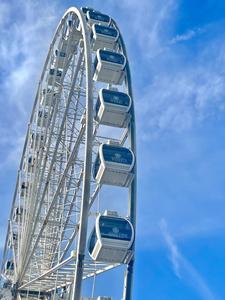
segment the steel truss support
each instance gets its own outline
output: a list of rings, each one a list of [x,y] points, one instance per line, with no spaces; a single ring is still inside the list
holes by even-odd
[[[2,273],[4,273],[4,264],[11,255],[15,265],[14,277],[9,274],[9,278],[17,289],[19,299],[25,297],[32,299],[48,297],[55,299],[57,289],[62,287],[69,288],[69,300],[81,300],[82,288],[82,281],[122,265],[119,264],[94,261],[86,258],[86,248],[89,216],[97,216],[100,210],[90,211],[95,205],[102,186],[91,178],[91,173],[93,165],[92,159],[98,151],[100,144],[109,140],[122,146],[128,146],[136,156],[136,142],[134,100],[129,113],[128,126],[124,128],[113,138],[108,134],[102,134],[99,128],[100,124],[93,118],[94,113],[93,109],[97,99],[99,89],[98,84],[93,82],[93,59],[96,54],[90,41],[91,27],[81,10],[72,7],[66,11],[57,28],[49,50],[39,84],[29,125],[17,179],[3,256]],[[124,276],[123,300],[132,300],[133,276],[134,272],[135,246],[134,242],[125,260],[126,268]],[[128,189],[128,211],[127,216],[136,232],[136,221],[137,167],[135,162],[132,182]],[[124,55],[127,59],[125,70],[125,79],[120,89],[133,99],[131,77],[125,44],[119,31],[119,37],[114,50]],[[57,67],[59,57],[55,56],[55,50],[63,46],[65,48],[66,58],[62,70],[62,81],[56,78],[57,72],[54,73],[51,84],[49,84],[50,68]],[[65,35],[71,21],[78,32],[80,38],[77,42]],[[18,232],[18,240],[15,247],[13,237],[14,231]],[[115,21],[111,19],[110,26],[120,31]],[[15,210],[19,207],[19,221],[15,221]],[[24,182],[28,184],[21,196],[21,186]],[[42,144],[33,138],[43,135]],[[49,85],[52,90],[47,103]],[[9,240],[12,245],[12,250],[7,249]],[[107,84],[108,89],[114,88],[112,84]],[[43,118],[38,122],[41,111]],[[71,46],[74,54],[70,53]],[[30,158],[32,163],[27,163]]]

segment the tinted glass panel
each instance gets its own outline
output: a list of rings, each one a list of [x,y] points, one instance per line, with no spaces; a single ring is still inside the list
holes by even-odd
[[[54,75],[55,69],[50,69],[50,70],[49,74],[52,75]]]
[[[50,69],[49,73],[50,75],[54,75],[55,73],[55,69]],[[58,70],[57,69],[56,76],[60,76],[59,77],[62,75],[62,71]]]
[[[107,15],[106,15],[96,12],[89,10],[89,19],[91,19],[95,20],[109,23],[110,21],[110,17]]]
[[[7,261],[7,262],[6,266],[7,270],[14,270],[14,263],[10,261]]]
[[[98,172],[100,164],[99,153],[96,158],[95,162],[93,166],[93,176],[95,179]]]
[[[121,105],[124,106],[129,106],[130,102],[130,99],[128,95],[127,94],[115,91],[107,90],[108,89],[103,89],[102,93],[103,95],[104,102],[115,104]]]
[[[115,37],[117,37],[117,33],[118,34],[117,30],[111,27],[98,25],[96,23],[95,28],[96,33],[97,33],[105,35]]]
[[[95,11],[91,8],[86,7],[82,7],[81,9],[84,14],[85,14],[89,11],[93,11],[91,12]]]
[[[101,236],[102,238],[106,238],[122,240],[130,241],[132,237],[132,230],[130,224],[124,219],[106,216],[101,216],[99,220],[99,225]]]
[[[102,60],[123,65],[124,63],[124,56],[118,53],[113,52],[105,50],[100,50],[100,56]]]
[[[94,62],[94,71],[96,69],[98,62],[97,56],[96,55]]]
[[[51,93],[52,91],[52,89],[48,88],[47,91],[47,93]],[[46,89],[42,89],[44,90],[42,91],[45,96],[46,93]]]
[[[64,58],[65,56],[66,58],[66,53],[62,51],[55,50],[55,55],[58,56],[59,54],[59,56]]]
[[[58,70],[57,71],[56,77],[57,76],[61,77],[62,73],[62,71]]]
[[[131,151],[128,149],[123,147],[119,147],[105,144],[103,146],[103,155],[105,160],[108,161],[124,164],[131,165],[133,161],[133,159]]]
[[[93,40],[93,31],[91,31],[90,39]]]
[[[97,240],[96,233],[95,229],[94,229],[91,234],[91,236],[89,242],[89,250],[88,248],[89,252],[89,253],[93,253],[92,252],[95,246]]]
[[[96,119],[100,106],[101,103],[100,102],[99,96],[95,105],[95,117]]]
[[[68,26],[71,27],[72,25],[72,20],[68,20]]]

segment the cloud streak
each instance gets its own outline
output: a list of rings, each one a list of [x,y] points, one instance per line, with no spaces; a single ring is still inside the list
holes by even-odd
[[[4,160],[0,166],[1,170],[7,166],[18,165],[21,150],[30,112],[33,104],[36,89],[44,60],[57,22],[57,7],[55,2],[47,2],[43,5],[38,1],[12,1],[8,2],[3,0],[0,5],[1,22],[0,32],[1,36],[0,52],[1,60],[1,65],[0,67],[2,76],[0,80],[1,101],[0,112],[2,116],[0,120],[1,135],[0,140],[1,149],[4,154]]]
[[[173,268],[175,274],[179,279],[184,281],[191,285],[201,297],[202,299],[207,300],[213,300],[218,299],[210,289],[203,278],[190,262],[182,255],[177,246],[172,236],[169,232],[166,220],[165,219],[161,219],[160,226],[161,231],[165,242],[168,248],[170,256],[170,258]]]
[[[176,35],[170,42],[171,45],[176,43],[190,40],[195,37],[204,32],[205,31],[201,28],[196,28],[198,29],[191,29],[184,33],[185,34]]]

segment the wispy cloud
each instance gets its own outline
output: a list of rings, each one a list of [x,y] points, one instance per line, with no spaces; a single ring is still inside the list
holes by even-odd
[[[45,2],[44,5],[37,1],[5,1],[3,0],[0,5],[1,23],[0,29],[1,39],[0,49],[1,63],[0,70],[1,68],[0,89],[1,93],[0,100],[1,104],[0,108],[0,112],[2,116],[0,120],[0,126],[2,134],[0,137],[0,146],[8,150],[4,152],[5,157],[2,164],[6,167],[9,164],[15,163],[17,166],[22,148],[22,142],[26,129],[34,99],[39,77],[41,73],[41,69],[53,34],[57,23],[57,9],[56,2]]]
[[[179,42],[191,40],[193,38],[197,36],[205,31],[203,28],[198,28],[196,29],[190,29],[186,32],[182,34],[177,35],[173,38],[171,39],[170,44],[175,44]]]
[[[137,108],[139,119],[139,124],[143,124],[142,132],[143,138],[148,139],[165,131],[171,130],[179,132],[192,128],[197,123],[202,122],[217,115],[224,112],[225,108],[224,102],[225,92],[225,81],[223,67],[225,63],[224,51],[225,44],[221,36],[202,46],[202,50],[197,52],[194,56],[183,52],[178,49],[167,49],[162,58],[153,63],[149,71],[152,76],[151,81],[142,89],[137,98],[139,100]],[[213,46],[217,43],[217,49]],[[150,67],[146,65],[147,70]]]
[[[191,285],[201,297],[202,299],[207,300],[213,300],[217,299],[216,295],[212,292],[208,285],[200,274],[194,267],[182,254],[179,250],[173,238],[168,229],[167,223],[165,219],[161,219],[160,226],[162,234],[169,251],[171,261],[173,268],[175,274],[179,279],[184,281]]]

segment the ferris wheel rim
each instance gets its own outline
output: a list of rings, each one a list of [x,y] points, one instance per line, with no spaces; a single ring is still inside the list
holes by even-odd
[[[88,38],[87,26],[85,18],[80,9],[72,7],[65,12],[58,25],[51,43],[49,49],[48,53],[39,82],[39,86],[42,80],[46,70],[51,51],[54,46],[58,33],[63,25],[63,23],[69,14],[75,14],[79,19],[81,24],[84,43],[85,69],[86,67],[86,84],[87,88],[86,99],[86,117],[85,121],[86,125],[85,152],[85,170],[83,180],[82,196],[83,200],[82,202],[86,207],[86,211],[88,211],[89,205],[88,199],[90,198],[90,187],[92,159],[92,147],[93,125],[93,113],[92,109],[93,105],[93,95],[92,80],[91,67],[92,63],[90,42]],[[131,149],[136,156],[135,122],[134,105],[130,69],[125,44],[119,29],[115,21],[112,18],[112,23],[115,26],[119,33],[123,53],[127,59],[126,70],[126,84],[128,91],[128,93],[132,100],[131,104],[132,118],[128,129],[128,133],[131,144]],[[130,205],[128,214],[135,231],[136,225],[136,175],[136,161],[134,167],[134,173],[135,175],[130,188]],[[87,235],[86,229],[84,227],[83,234],[81,230],[82,224],[80,224],[79,233],[78,231],[81,246],[84,249],[86,245]],[[37,92],[31,116],[30,123],[32,123],[34,108],[38,100],[38,92]],[[76,270],[80,263],[79,259],[83,259],[82,255],[84,251],[77,255],[78,262],[76,265]],[[25,151],[28,138],[29,130],[28,130],[23,152]],[[84,216],[80,219],[85,223],[88,216]],[[14,205],[14,201],[13,203],[10,218],[12,218]],[[123,299],[131,299],[126,296]],[[133,265],[134,256],[132,258],[132,263]],[[133,243],[133,252],[134,248],[135,243]],[[74,284],[77,280],[75,277]],[[81,275],[79,280],[82,280]],[[7,234],[9,234],[9,230]]]

